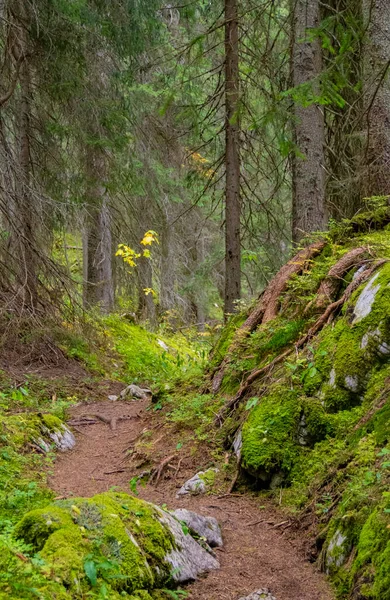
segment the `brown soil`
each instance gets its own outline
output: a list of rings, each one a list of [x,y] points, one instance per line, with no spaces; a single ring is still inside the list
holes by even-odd
[[[157,487],[153,485],[138,486],[139,497],[172,508],[182,507],[216,517],[221,524],[224,538],[224,548],[218,551],[221,568],[187,587],[192,600],[235,600],[260,588],[268,588],[278,600],[331,600],[333,596],[325,579],[302,555],[302,534],[293,533],[285,516],[259,498],[241,495],[189,497],[176,499],[177,488],[196,472],[194,460],[187,456],[181,461],[176,481],[174,467],[178,465],[181,455],[179,450],[172,460],[172,467],[163,472]],[[126,454],[141,434],[150,431],[156,443],[164,439],[164,426],[145,410],[146,402],[112,402],[104,401],[79,405],[72,410],[72,419],[77,420],[83,415],[101,415],[107,420],[113,420],[114,429],[101,420],[92,425],[76,425],[75,432],[77,443],[75,449],[58,457],[51,483],[58,496],[89,496],[108,490],[115,485],[129,493],[129,481],[141,471],[158,465],[163,454],[155,452],[155,465],[150,465],[150,459],[139,451],[132,463]],[[165,455],[172,454],[169,441],[165,440]]]

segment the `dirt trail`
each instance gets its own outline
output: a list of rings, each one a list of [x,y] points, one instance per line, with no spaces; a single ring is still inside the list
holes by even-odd
[[[331,600],[333,596],[323,576],[303,558],[298,540],[291,531],[273,527],[284,518],[270,508],[261,508],[259,499],[242,496],[219,497],[213,496],[175,498],[177,488],[194,473],[193,467],[183,466],[180,470],[177,480],[161,478],[157,490],[153,485],[138,488],[140,498],[173,508],[182,507],[216,517],[221,524],[224,538],[224,548],[218,552],[221,569],[187,587],[192,600],[235,600],[260,588],[268,587],[278,600]],[[51,484],[59,496],[90,496],[116,486],[129,493],[129,480],[140,472],[126,460],[126,451],[143,430],[152,428],[151,419],[144,402],[122,402],[118,401],[79,405],[72,410],[72,419],[77,419],[82,415],[101,415],[107,420],[114,418],[114,430],[107,423],[97,420],[96,424],[75,427],[77,444],[74,450],[58,456]],[[124,415],[127,420],[120,420]]]

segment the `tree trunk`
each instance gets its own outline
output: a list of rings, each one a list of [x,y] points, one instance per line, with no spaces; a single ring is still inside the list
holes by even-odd
[[[363,196],[377,196],[390,194],[390,42],[389,38],[390,4],[389,0],[363,0],[363,16],[367,33],[364,49],[364,88],[365,142],[364,146],[362,188]]]
[[[111,218],[107,191],[104,183],[106,176],[106,158],[103,150],[97,146],[90,145],[87,150],[87,178],[86,201],[86,228],[83,240],[83,256],[87,259],[84,263],[84,305],[89,308],[98,305],[103,313],[107,313],[112,309],[114,302],[114,294],[112,272],[112,255]]]
[[[237,0],[225,0],[225,114],[225,134],[226,138],[225,161],[226,175],[225,208],[225,279],[224,310],[225,314],[235,312],[235,301],[241,297],[241,263],[240,228],[241,205],[240,192],[240,167],[239,138],[240,131],[239,118],[239,53],[238,30],[238,13]]]
[[[172,238],[172,227],[169,221],[169,217],[168,202],[163,198],[162,205],[162,226],[160,239],[161,249],[160,292],[160,312],[164,313],[171,310],[175,307],[175,275],[174,254]]]
[[[294,134],[297,151],[292,158],[293,196],[292,225],[292,234],[294,242],[299,242],[307,233],[325,229],[327,221],[325,203],[325,190],[324,149],[325,145],[324,128],[324,115],[321,107],[316,104],[305,107],[295,101],[294,108]],[[320,40],[307,41],[307,30],[319,26],[319,0],[295,0],[292,10],[292,82],[294,87],[313,82],[314,92],[316,87],[315,79],[321,73],[322,61]]]
[[[19,223],[20,259],[20,281],[23,291],[23,302],[25,307],[34,310],[37,304],[38,291],[37,268],[37,225],[35,217],[36,209],[32,195],[31,184],[31,151],[30,147],[31,131],[31,77],[29,60],[25,59],[21,67],[19,76],[20,94],[20,107],[18,115],[19,127],[18,150],[19,158],[18,163],[20,172],[18,176],[17,197],[17,208]],[[27,56],[28,53],[28,42],[27,19],[23,6],[21,6],[20,23],[20,52]]]

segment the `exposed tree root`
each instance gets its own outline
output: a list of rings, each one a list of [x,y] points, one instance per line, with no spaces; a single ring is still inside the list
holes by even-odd
[[[159,466],[152,470],[151,475],[148,483],[152,483],[155,479],[155,488],[157,488],[160,478],[163,472],[166,468],[168,468],[170,461],[174,459],[176,457],[176,453],[165,458],[160,462]]]
[[[236,473],[230,485],[228,492],[228,494],[231,494],[233,492],[238,480],[241,470],[241,460],[240,458],[237,464],[237,468]]]
[[[390,389],[388,386],[386,386],[376,403],[359,421],[354,427],[354,431],[357,431],[361,427],[367,423],[386,403],[388,401],[388,397]]]
[[[96,424],[100,421],[110,426],[111,430],[115,431],[117,428],[117,423],[120,421],[129,420],[135,418],[139,418],[139,415],[126,415],[118,417],[116,416],[110,418],[100,414],[96,414],[90,417],[88,416],[81,416],[80,418],[69,421],[68,424],[72,426],[84,426]]]
[[[341,285],[343,278],[350,269],[362,264],[361,257],[369,251],[366,247],[358,247],[345,254],[329,271],[325,279],[322,281],[318,291],[315,304],[316,308],[322,309],[336,297]]]
[[[213,393],[217,393],[220,388],[232,352],[240,343],[245,338],[261,324],[266,323],[276,317],[278,313],[280,296],[285,290],[292,275],[297,274],[303,271],[308,262],[320,253],[326,244],[325,240],[320,240],[301,250],[289,261],[285,264],[273,278],[259,299],[259,301],[246,320],[236,332],[233,340],[219,368],[213,376],[211,388]]]
[[[300,349],[327,324],[332,322],[344,303],[348,301],[354,291],[365,281],[372,275],[375,270],[384,264],[388,260],[382,259],[377,261],[364,271],[357,276],[347,287],[343,295],[336,301],[330,304],[309,330],[293,347],[288,349],[262,368],[252,371],[242,384],[234,397],[221,409],[216,418],[216,422],[221,425],[229,414],[236,409],[242,399],[250,388],[253,382],[263,376],[268,375],[272,372],[273,367],[279,364],[289,355],[295,350],[296,351]]]

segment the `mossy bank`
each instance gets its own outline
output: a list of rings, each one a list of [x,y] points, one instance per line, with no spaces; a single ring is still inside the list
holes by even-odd
[[[233,444],[240,461],[242,473],[241,483],[277,495],[279,501],[304,524],[309,513],[316,526],[312,555],[332,578],[338,598],[390,600],[390,434],[390,230],[388,224],[389,208],[380,208],[381,217],[376,220],[364,214],[354,222],[347,222],[330,233],[321,254],[304,266],[301,274],[292,276],[278,301],[279,309],[276,319],[260,325],[249,335],[240,335],[230,347],[230,356],[224,362],[224,375],[219,396],[235,395],[246,378],[257,369],[261,376],[255,377],[235,406],[235,410],[224,415],[225,440],[228,445]],[[332,285],[337,291],[333,297],[320,302],[316,294],[332,268],[353,249],[363,247],[362,254]],[[223,344],[235,337],[231,323],[223,337]],[[319,327],[315,326],[328,307],[329,315]],[[363,282],[355,290],[353,284],[360,276]],[[366,270],[371,275],[365,279],[361,274]],[[307,335],[314,327],[315,334]]]

